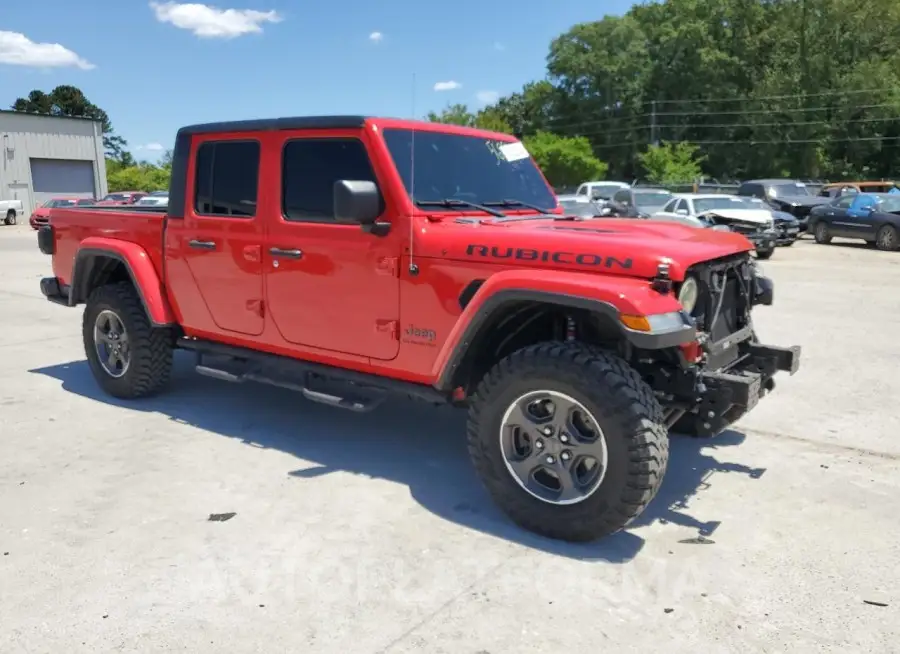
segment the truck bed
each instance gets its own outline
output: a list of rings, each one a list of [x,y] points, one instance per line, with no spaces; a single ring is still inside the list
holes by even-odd
[[[163,227],[166,216],[166,207],[114,207],[56,208],[50,211],[50,223],[54,231],[57,255],[54,259],[54,274],[65,284],[70,284],[75,255],[82,241],[89,237],[114,239],[136,243],[146,251],[157,271],[163,271]]]

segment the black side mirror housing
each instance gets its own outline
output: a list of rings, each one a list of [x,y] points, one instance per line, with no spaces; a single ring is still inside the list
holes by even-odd
[[[345,222],[358,223],[362,225],[370,225],[374,223],[381,212],[381,199],[376,184],[370,181],[339,180],[334,183],[333,191],[334,215],[336,222]]]

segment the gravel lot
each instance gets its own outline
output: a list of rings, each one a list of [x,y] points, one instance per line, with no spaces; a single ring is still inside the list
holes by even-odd
[[[761,335],[773,343],[803,345],[802,367],[732,431],[711,442],[674,437],[668,477],[655,503],[633,529],[588,547],[544,541],[511,526],[493,507],[470,470],[462,439],[463,414],[398,402],[363,417],[306,402],[288,391],[253,385],[237,386],[200,377],[181,358],[172,391],[148,402],[122,403],[100,395],[85,364],[80,333],[81,311],[52,306],[39,295],[38,280],[50,270],[28,226],[0,227],[0,315],[5,336],[0,351],[0,652],[188,651],[193,652],[443,652],[465,654],[583,651],[676,652],[900,651],[898,560],[900,556],[900,423],[896,408],[900,390],[900,256],[850,245],[824,247],[807,240],[779,250],[764,267],[776,281],[776,305],[756,312]],[[209,513],[236,512],[228,522],[209,522]]]

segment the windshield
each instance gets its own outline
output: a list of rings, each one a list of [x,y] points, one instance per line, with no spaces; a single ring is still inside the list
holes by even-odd
[[[109,194],[103,199],[106,201],[121,201],[128,200],[130,196],[123,194]]]
[[[697,213],[700,214],[713,210],[734,209],[760,209],[764,208],[762,202],[754,198],[747,198],[727,197],[716,198],[703,198],[694,200],[694,206]]]
[[[80,199],[82,200],[78,200],[76,204],[79,206],[89,206],[94,204],[94,200],[92,199]]]
[[[66,199],[56,199],[47,201],[43,206],[45,208],[63,207],[76,205],[74,201]]]
[[[808,188],[803,183],[791,183],[787,184],[783,184],[773,185],[769,187],[769,194],[773,197],[805,196],[810,195]]]
[[[634,192],[634,199],[635,205],[639,208],[645,208],[649,209],[663,206],[673,198],[672,193],[665,191],[658,191],[656,192]]]
[[[383,130],[384,139],[406,189],[414,202],[432,202],[450,199],[479,204],[514,200],[535,205],[549,210],[556,206],[556,198],[527,152],[519,142],[510,143],[474,136],[425,131],[414,131],[403,128],[388,128]],[[412,176],[412,143],[415,140],[414,172]]]
[[[888,213],[900,212],[900,196],[895,197],[891,197],[879,198],[877,205],[877,210],[881,212]]]

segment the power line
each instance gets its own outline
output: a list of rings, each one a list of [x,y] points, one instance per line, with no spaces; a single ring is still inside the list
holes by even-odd
[[[656,125],[657,134],[667,129],[674,130],[703,130],[735,128],[780,127],[793,127],[819,125],[829,125],[829,121],[820,120],[814,121],[787,122],[783,121],[764,123],[732,123],[710,124],[682,124]],[[645,124],[628,128],[622,128],[583,133],[577,135],[594,135],[624,133],[641,130],[653,129],[652,125]],[[865,123],[879,123],[900,121],[900,117],[882,117],[878,118],[857,119],[840,122],[840,126]]]
[[[840,96],[893,92],[899,89],[891,89],[879,88],[877,89],[869,89],[849,90],[841,91],[837,90],[812,93],[804,93],[780,95],[760,96],[740,98],[710,98],[700,99],[666,100],[647,101],[641,104],[648,105],[655,101],[658,105],[673,104],[695,104],[725,102],[750,102],[766,100],[795,99],[818,97]]]
[[[834,139],[826,137],[815,139],[800,139],[756,140],[752,139],[742,140],[718,140],[690,141],[694,145],[716,145],[729,144],[758,145],[783,144],[786,145],[816,143],[826,140],[830,143],[843,143],[866,141],[864,142],[879,141],[900,141],[900,136],[880,137],[866,137]],[[606,148],[607,149],[629,146],[634,147],[643,147],[648,144],[643,141],[631,141],[612,144],[597,144],[593,147],[600,149]]]

